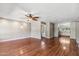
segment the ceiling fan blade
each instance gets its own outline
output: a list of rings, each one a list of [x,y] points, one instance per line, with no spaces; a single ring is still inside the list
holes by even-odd
[[[32,19],[35,21],[37,21],[37,19]]]
[[[36,16],[34,17],[32,18],[40,18]]]
[[[40,18],[38,17],[33,17],[36,18]]]
[[[37,21],[37,18],[32,18],[32,20]]]

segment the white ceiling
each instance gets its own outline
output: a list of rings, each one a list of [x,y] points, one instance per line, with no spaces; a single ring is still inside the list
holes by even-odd
[[[41,18],[38,20],[42,21],[46,21],[58,23],[56,22],[63,22],[74,21],[78,21],[79,15],[79,4],[77,3],[15,3],[17,4],[13,3],[15,4],[11,3],[13,4],[9,3],[10,4],[6,3],[2,4],[1,2],[0,7],[0,16],[9,18],[19,20],[25,20],[25,15],[24,17],[25,13],[25,10],[27,12],[31,12],[35,15],[37,15]]]

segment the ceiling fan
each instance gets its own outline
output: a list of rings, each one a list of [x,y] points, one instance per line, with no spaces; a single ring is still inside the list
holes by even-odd
[[[34,11],[33,12],[29,9],[24,8],[20,6],[20,7],[25,15],[24,17],[29,21],[33,20],[34,21],[38,21],[38,19],[39,17],[34,14],[38,12]]]
[[[28,18],[28,20],[38,21],[36,20],[40,17],[36,16],[35,16],[31,14],[26,14],[28,15],[24,15]]]

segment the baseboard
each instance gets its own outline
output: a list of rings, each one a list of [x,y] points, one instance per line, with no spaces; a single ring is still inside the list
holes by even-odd
[[[19,38],[15,38],[5,39],[0,40],[0,42],[10,41],[14,40],[18,40],[26,38],[31,38],[29,37],[17,37]]]
[[[56,37],[41,37],[45,39],[51,39]]]
[[[29,36],[33,38],[41,39],[41,36]]]
[[[71,36],[65,35],[58,35],[61,37],[69,37]]]
[[[28,37],[33,39],[37,39],[42,40],[40,38],[32,37]]]
[[[74,38],[69,38],[75,40],[77,39]]]

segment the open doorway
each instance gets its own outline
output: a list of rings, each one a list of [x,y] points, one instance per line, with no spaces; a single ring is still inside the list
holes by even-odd
[[[70,37],[70,31],[71,33],[70,28],[70,23],[61,23],[59,24],[58,25],[58,36],[61,37]]]
[[[47,27],[45,22],[41,22],[41,38],[46,38],[47,34]]]

